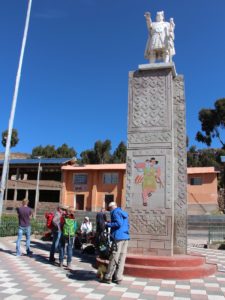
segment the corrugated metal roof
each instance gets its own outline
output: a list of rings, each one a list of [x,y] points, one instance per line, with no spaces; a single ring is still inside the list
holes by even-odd
[[[9,164],[16,165],[36,164],[40,163],[38,162],[40,161],[42,165],[43,164],[64,164],[72,160],[72,158],[42,158],[39,160],[40,159],[36,158],[34,159],[11,159],[9,162]],[[1,166],[4,162],[4,160],[0,160],[0,164]]]

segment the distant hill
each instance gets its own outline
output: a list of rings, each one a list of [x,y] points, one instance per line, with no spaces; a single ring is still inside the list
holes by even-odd
[[[10,159],[25,159],[30,158],[31,155],[27,153],[13,152],[15,153],[11,152],[10,155]],[[4,158],[4,152],[0,152],[0,160],[3,160]]]

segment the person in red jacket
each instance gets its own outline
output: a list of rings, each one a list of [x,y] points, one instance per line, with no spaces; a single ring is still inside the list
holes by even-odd
[[[63,223],[63,218],[66,212],[66,209],[69,207],[60,204],[57,208],[56,212],[54,213],[54,217],[52,222],[53,224],[52,233],[53,237],[52,244],[50,249],[50,253],[49,262],[53,263],[55,261],[55,257],[54,256],[57,249],[59,245],[59,241],[61,236]]]

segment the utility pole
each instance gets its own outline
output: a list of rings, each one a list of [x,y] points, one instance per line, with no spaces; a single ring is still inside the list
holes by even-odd
[[[39,200],[39,188],[40,178],[41,164],[41,160],[42,156],[38,156],[37,158],[39,159],[38,167],[37,178],[37,183],[36,188],[35,199],[34,214],[34,218],[36,219],[37,212],[37,208]]]
[[[22,67],[24,54],[27,37],[28,30],[29,26],[30,16],[31,10],[32,0],[28,0],[28,6],[26,19],[23,37],[20,55],[18,67],[15,84],[13,97],[11,110],[8,127],[8,131],[6,147],[5,152],[4,162],[2,172],[0,190],[0,224],[1,222],[3,203],[4,194],[6,181],[7,171],[9,159],[11,141],[13,125],[18,94],[19,87],[21,74]]]

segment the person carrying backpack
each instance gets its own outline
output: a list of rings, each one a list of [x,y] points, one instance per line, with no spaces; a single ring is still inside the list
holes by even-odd
[[[52,243],[50,250],[49,262],[54,263],[55,259],[54,254],[55,256],[55,253],[58,248],[61,235],[63,222],[64,218],[63,217],[65,213],[65,211],[67,207],[61,204],[57,207],[57,210],[48,218],[53,220],[48,220],[47,215],[46,213],[47,222],[50,229],[51,228],[53,238]]]
[[[115,242],[116,246],[113,250],[110,256],[107,271],[103,279],[103,282],[110,284],[113,280],[116,284],[120,284],[122,280],[122,277],[124,269],[127,251],[128,244],[128,240],[130,240],[129,229],[129,217],[127,212],[123,210],[114,202],[110,202],[108,206],[110,211],[111,221],[105,224],[111,229],[111,235]]]
[[[73,207],[69,207],[64,217],[64,221],[62,229],[62,234],[60,238],[59,245],[59,266],[63,268],[63,261],[65,253],[65,249],[66,247],[67,261],[67,268],[71,268],[72,256],[73,247],[75,235],[77,230],[77,222],[76,222],[74,214],[75,210]]]

